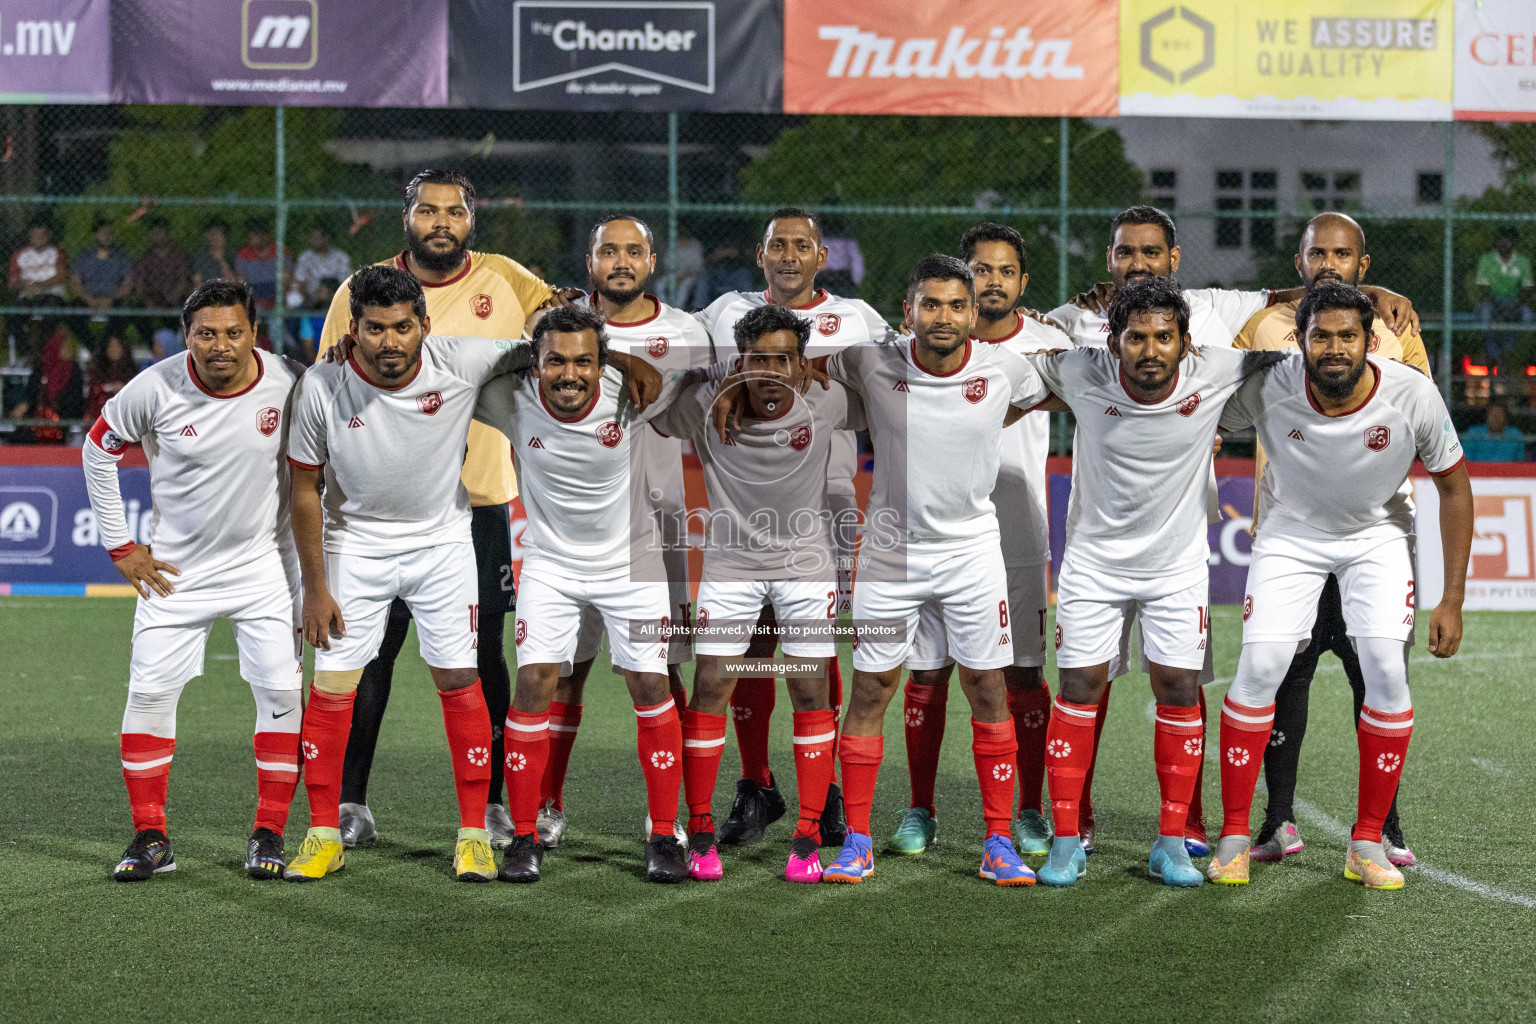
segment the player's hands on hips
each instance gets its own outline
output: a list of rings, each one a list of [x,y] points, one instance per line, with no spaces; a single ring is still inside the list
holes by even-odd
[[[180,576],[179,569],[168,563],[153,559],[150,546],[137,545],[128,555],[114,561],[114,565],[127,581],[132,584],[141,596],[149,598],[155,595],[168,596],[173,593],[175,588],[161,573]]]
[[[326,362],[335,364],[344,363],[349,359],[355,346],[355,338],[349,334],[345,334],[337,340],[335,344],[326,350],[322,357]]]
[[[1459,604],[1453,604],[1442,601],[1432,612],[1430,617],[1427,648],[1430,653],[1438,658],[1450,658],[1458,651],[1463,632],[1462,612]]]
[[[329,651],[331,637],[340,638],[347,634],[341,611],[333,597],[327,592],[306,590],[303,597],[302,612],[304,638],[313,648]]]

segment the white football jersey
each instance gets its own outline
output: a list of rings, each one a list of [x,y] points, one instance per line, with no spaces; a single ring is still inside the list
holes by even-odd
[[[294,464],[312,469],[324,468],[325,550],[382,557],[470,539],[469,494],[460,480],[470,422],[480,386],[500,374],[525,369],[531,361],[531,347],[523,341],[430,335],[422,340],[419,368],[410,379],[391,389],[373,385],[353,359],[344,364],[321,363],[306,373],[296,399],[288,455]]]
[[[843,298],[817,288],[815,299],[807,304],[789,308],[811,323],[812,329],[805,354],[808,359],[828,356],[848,346],[894,337],[896,332],[869,304],[861,300]],[[748,311],[771,303],[769,293],[765,290],[732,292],[718,298],[706,309],[695,315],[708,331],[720,359],[726,359],[738,352],[734,337],[735,325]],[[834,439],[830,477],[835,480],[851,481],[857,469],[857,442],[853,431],[847,431]]]
[[[1270,305],[1272,292],[1265,290],[1248,291],[1210,288],[1206,289],[1185,289],[1182,294],[1190,306],[1190,333],[1196,347],[1229,347],[1252,315]],[[1068,303],[1051,311],[1047,317],[1057,323],[1071,338],[1074,345],[1106,347],[1109,330],[1107,317]]]
[[[675,437],[686,437],[695,444],[703,470],[710,509],[702,578],[715,581],[804,580],[835,582],[834,550],[830,519],[822,511],[827,507],[827,472],[836,433],[864,428],[863,408],[856,395],[835,380],[827,389],[813,383],[804,395],[795,394],[787,407],[771,420],[746,417],[727,443],[721,443],[710,418],[718,387],[715,382],[687,387],[669,409],[652,421],[653,427]]]
[[[1008,568],[1040,565],[1050,560],[1047,459],[1050,442],[1050,414],[1044,411],[1030,412],[1002,432],[998,479],[992,498],[998,514],[1004,563]],[[1060,330],[1044,325],[1016,310],[1018,325],[1012,334],[993,343],[975,339],[976,343],[1002,345],[1020,353],[1068,348],[1072,343]]]
[[[1294,352],[1260,378],[1249,379],[1228,404],[1220,422],[1227,429],[1255,426],[1268,457],[1259,485],[1259,501],[1267,510],[1261,531],[1279,530],[1289,535],[1331,537],[1365,532],[1412,533],[1414,506],[1402,487],[1417,457],[1434,476],[1449,473],[1464,461],[1461,445],[1440,392],[1429,378],[1412,368],[1390,360],[1369,360],[1376,371],[1376,383],[1366,400],[1354,409],[1332,416],[1321,411],[1308,389],[1303,356]]]
[[[1125,390],[1120,362],[1104,347],[1084,347],[1029,359],[1052,392],[1070,406],[1077,421],[1072,484],[1067,521],[1067,547],[1073,558],[1094,569],[1134,578],[1162,577],[1204,566],[1208,560],[1206,490],[1213,463],[1212,445],[1222,408],[1246,377],[1279,359],[1276,354],[1212,348],[1182,359],[1168,398],[1146,405]]]
[[[671,386],[640,416],[632,415],[623,376],[613,367],[605,368],[590,406],[573,421],[557,417],[545,403],[537,379],[526,375],[506,376],[483,387],[474,416],[507,436],[512,443],[520,493],[528,520],[522,539],[525,571],[535,566],[551,573],[587,581],[610,580],[627,576],[638,581],[666,581],[660,535],[646,492],[637,436],[649,430],[646,421],[664,411],[678,390]]]
[[[998,518],[991,496],[998,479],[1003,422],[1009,404],[1029,408],[1049,397],[1041,379],[1025,358],[1007,347],[967,341],[965,362],[949,376],[935,376],[922,369],[915,360],[915,339],[901,337],[851,346],[831,356],[826,365],[828,375],[847,384],[862,400],[875,452],[874,479],[864,523],[861,559],[918,545],[963,547],[982,537],[998,535]]]
[[[218,396],[205,389],[197,377],[190,354],[163,359],[134,378],[107,402],[82,454],[89,494],[103,545],[111,551],[130,542],[116,475],[116,464],[127,445],[141,443],[149,462],[153,511],[151,532],[155,558],[178,567],[182,576],[171,579],[178,592],[215,585],[238,586],[281,578],[294,563],[288,514],[289,480],[285,459],[292,394],[302,366],[258,349],[258,379],[238,395]]]

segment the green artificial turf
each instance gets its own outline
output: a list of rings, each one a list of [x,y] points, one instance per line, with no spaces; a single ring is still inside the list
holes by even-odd
[[[106,878],[132,833],[117,754],[132,613],[130,600],[0,597],[0,1021],[422,1020],[789,1021],[977,1020],[1080,1021],[1498,1021],[1536,1018],[1536,872],[1531,824],[1536,788],[1536,706],[1528,676],[1535,614],[1468,613],[1463,654],[1446,664],[1414,654],[1415,734],[1400,797],[1404,829],[1424,864],[1401,893],[1372,893],[1343,881],[1344,826],[1355,813],[1355,749],[1345,677],[1330,656],[1317,677],[1298,793],[1306,851],[1282,865],[1256,865],[1250,887],[1172,891],[1148,881],[1144,864],[1158,809],[1145,676],[1117,682],[1094,785],[1100,844],[1084,880],[1070,890],[999,889],[977,879],[981,816],[963,698],[954,686],[938,787],[939,843],[923,858],[879,855],[908,794],[898,697],[886,719],[887,753],[874,809],[877,873],[861,886],[792,886],[781,879],[791,821],[774,824],[764,845],[724,852],[725,881],[660,888],[641,881],[642,782],[634,749],[634,720],[621,682],[600,663],[591,681],[565,798],[571,830],[537,886],[455,884],[449,868],[457,816],[439,706],[412,640],[401,657],[369,794],[382,840],[350,854],[345,872],[310,886],[248,880],[240,869],[254,804],[253,709],[224,623],[214,629],[207,670],[182,697],[168,812],[179,871],[131,886]],[[1241,627],[1235,609],[1217,608],[1218,675],[1231,676]],[[780,692],[773,757],[793,802],[788,701]],[[1203,792],[1213,837],[1219,823],[1219,786],[1212,742]],[[728,743],[715,813],[727,811],[738,764]],[[286,837],[291,854],[302,838],[307,811],[301,788]],[[1214,731],[1223,684],[1208,692]]]

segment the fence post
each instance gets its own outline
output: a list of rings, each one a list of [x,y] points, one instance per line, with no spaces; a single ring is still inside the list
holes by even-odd
[[[666,274],[666,300],[676,304],[677,298],[678,222],[679,187],[678,168],[678,137],[679,115],[676,111],[668,112],[668,189]]]
[[[1444,125],[1444,163],[1442,179],[1443,234],[1442,301],[1442,337],[1440,369],[1442,391],[1448,407],[1452,400],[1452,354],[1454,279],[1453,252],[1454,213],[1456,196],[1454,170],[1456,121],[1446,121]]]
[[[1069,118],[1063,115],[1059,118],[1058,189],[1058,274],[1057,305],[1064,305],[1068,300],[1068,244],[1069,222],[1068,214],[1069,192],[1068,180],[1070,160],[1069,153]],[[1067,417],[1065,413],[1057,413],[1053,415],[1052,433],[1057,441],[1053,446],[1058,454],[1068,454],[1067,431]]]
[[[286,330],[284,324],[286,293],[284,282],[285,261],[284,256],[287,207],[285,191],[285,107],[279,104],[275,108],[275,277],[275,301],[269,329],[269,335],[275,351],[281,354],[286,347]]]

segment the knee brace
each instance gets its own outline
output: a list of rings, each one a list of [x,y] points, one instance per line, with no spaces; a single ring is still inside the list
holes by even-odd
[[[251,689],[256,705],[256,721],[255,732],[299,733],[301,726],[301,691],[297,689],[285,690],[276,690],[252,684]]]
[[[351,670],[333,671],[316,671],[312,682],[316,690],[327,694],[345,695],[356,691],[364,670],[360,668]]]

